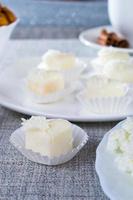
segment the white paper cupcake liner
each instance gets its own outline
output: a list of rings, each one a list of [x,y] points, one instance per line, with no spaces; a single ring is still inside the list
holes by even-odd
[[[79,90],[81,88],[81,84],[78,80],[77,82],[66,84],[65,88],[63,90],[49,94],[50,95],[40,96],[35,94],[28,90],[26,93],[28,94],[26,95],[28,99],[29,100],[35,103],[41,104],[52,103],[56,102],[62,99],[66,98],[70,95],[77,90]]]
[[[13,132],[10,138],[10,141],[15,148],[19,151],[28,159],[34,162],[35,162],[47,165],[58,165],[66,162],[72,159],[83,147],[87,142],[88,140],[88,136],[84,130],[77,126],[73,124],[72,123],[73,135],[73,150],[64,155],[62,155],[58,157],[50,158],[46,156],[42,156],[41,154],[34,152],[31,150],[27,150],[25,147],[25,135],[23,129],[21,128],[17,129],[14,133]]]
[[[131,97],[123,96],[125,97],[114,97],[98,98],[86,99],[86,98],[84,94],[85,93],[81,93],[77,95],[78,100],[79,100],[83,107],[87,109],[92,112],[99,114],[122,114],[120,113],[128,114],[132,113],[133,107],[133,101]]]
[[[70,69],[64,70],[59,70],[53,69],[55,70],[51,70],[48,68],[43,68],[43,65],[40,66],[42,66],[41,68],[39,67],[40,69],[44,69],[48,71],[59,71],[64,77],[66,81],[70,81],[79,79],[82,72],[86,69],[87,65],[87,63],[82,59],[78,59],[77,57],[76,62],[76,66]]]
[[[102,114],[118,114],[122,113],[129,114],[132,112],[133,108],[133,99],[129,91],[128,85],[124,84],[121,85],[124,86],[125,90],[125,95],[121,96],[107,97],[96,97],[98,98],[91,97],[87,97],[86,92],[86,90],[81,91],[77,96],[77,98],[84,108],[85,108],[92,112]],[[92,77],[92,81],[90,77],[90,82],[89,84],[93,86],[94,85],[102,85],[102,83],[104,80],[104,79],[102,80],[102,76],[95,76],[97,77]]]
[[[95,72],[95,73],[100,74],[104,73],[103,72],[104,66],[103,67],[100,63],[99,65],[99,60],[98,59],[94,59],[90,61],[90,63],[92,67]]]

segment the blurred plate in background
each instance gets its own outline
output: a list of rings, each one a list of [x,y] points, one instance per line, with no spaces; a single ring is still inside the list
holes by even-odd
[[[107,29],[108,31],[112,31],[119,34],[116,30],[114,30],[112,26],[105,26],[107,25],[103,26],[97,27],[90,29],[86,30],[80,33],[79,38],[80,41],[85,45],[93,48],[98,50],[102,48],[104,47],[100,45],[96,42],[98,37],[99,36],[102,29]],[[133,47],[127,48],[120,48],[114,47],[113,46],[114,50],[118,50],[129,53],[133,53]],[[128,38],[127,39],[128,41]]]

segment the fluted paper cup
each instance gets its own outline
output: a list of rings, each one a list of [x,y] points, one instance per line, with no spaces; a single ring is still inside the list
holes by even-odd
[[[90,63],[95,72],[95,73],[100,74],[104,73],[103,72],[104,66],[103,67],[100,63],[99,65],[99,59],[97,58],[92,60],[91,59]]]
[[[131,97],[124,96],[122,97],[110,97],[96,98],[84,99],[86,98],[84,94],[85,93],[79,93],[77,97],[80,102],[84,108],[85,108],[92,112],[100,114],[118,114],[122,113],[129,114],[132,112],[133,101]]]
[[[76,82],[72,84],[73,83],[68,83],[66,84],[64,89],[60,91],[54,92],[48,95],[40,96],[42,95],[37,95],[34,93],[28,90],[27,92],[26,90],[28,100],[32,101],[32,102],[40,104],[53,103],[68,97],[70,95],[77,90],[79,90],[81,86],[81,83],[78,81]]]
[[[72,159],[83,147],[87,142],[88,140],[88,136],[84,130],[77,126],[73,124],[72,123],[73,137],[73,147],[72,151],[71,151],[66,154],[62,155],[58,157],[48,158],[50,157],[44,156],[43,156],[39,153],[34,152],[25,148],[25,134],[22,127],[18,129],[11,135],[10,140],[11,144],[19,151],[28,159],[34,162],[35,162],[47,165],[58,165],[66,162]]]
[[[84,108],[85,108],[92,112],[102,114],[118,114],[122,113],[129,114],[132,112],[133,103],[133,99],[131,93],[130,95],[129,89],[127,84],[117,83],[120,84],[123,88],[125,90],[123,95],[121,96],[109,96],[101,97],[103,96],[91,97],[87,96],[87,92],[89,92],[85,89],[78,94],[77,97],[77,98]],[[89,84],[93,86],[96,85],[100,85],[102,86],[103,81],[101,77],[101,75],[99,79],[99,77],[95,77],[91,79]],[[102,87],[101,88],[102,90]]]

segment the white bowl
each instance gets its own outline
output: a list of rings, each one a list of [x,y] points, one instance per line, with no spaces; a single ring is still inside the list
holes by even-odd
[[[131,23],[133,20],[133,11],[132,13],[133,1],[131,0],[108,0],[108,12],[110,20],[111,23],[114,28],[125,36],[128,40],[131,46],[133,46],[133,25],[132,27]]]
[[[96,153],[96,160],[95,165],[96,171],[98,175],[100,182],[102,188],[104,192],[109,198],[111,200],[132,200],[133,198],[133,177],[125,173],[124,173],[118,169],[116,164],[114,161],[115,157],[111,153],[107,151],[107,144],[110,133],[115,130],[121,128],[122,125],[125,120],[118,124],[106,134],[105,135],[97,148]]]
[[[19,20],[18,18],[17,20],[9,25],[3,26],[0,27],[0,57],[3,55],[4,49],[11,35],[11,34],[13,31],[16,25],[18,24]]]

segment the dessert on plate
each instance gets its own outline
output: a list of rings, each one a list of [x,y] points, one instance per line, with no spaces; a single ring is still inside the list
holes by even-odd
[[[46,71],[42,69],[34,69],[29,75],[27,79],[27,86],[30,91],[37,95],[43,96],[59,91],[63,90],[65,86],[65,81],[63,77],[60,73],[51,71]]]
[[[91,63],[93,67],[97,70],[98,70],[99,73],[102,73],[104,69],[105,66],[112,61],[128,61],[130,58],[129,54],[125,52],[123,52],[116,50],[118,51],[114,50],[111,46],[110,48],[102,48],[98,53],[97,57],[93,59],[92,59]]]
[[[127,60],[122,59],[120,60],[113,60],[107,63],[104,68],[103,72],[106,77],[116,80],[123,82],[129,83],[133,83],[133,61],[131,58]]]
[[[98,52],[98,57],[93,59],[91,62],[92,65],[97,73],[101,73],[102,74],[108,78],[124,82],[131,83],[133,82],[133,60],[131,56],[127,53],[119,51],[113,50],[113,48],[104,48]]]
[[[30,97],[31,100],[37,103],[50,103],[55,102],[62,99],[66,98],[72,93],[79,87],[79,83],[78,81],[73,84],[72,83],[71,81],[66,80],[66,79],[63,75],[63,74],[58,71],[48,71],[44,69],[40,69],[36,68],[37,69],[33,69],[29,74],[26,80],[26,84],[27,96]]]
[[[89,78],[86,82],[86,88],[85,90],[86,96],[88,99],[91,98],[100,98],[113,97],[118,96],[116,97],[124,96],[126,94],[127,90],[127,88],[125,84],[122,84],[116,81],[112,81],[112,80],[107,78],[103,76],[99,76],[101,75],[97,76],[93,76]]]
[[[50,71],[58,71],[62,72],[63,75],[69,80],[78,79],[80,75],[84,70],[86,68],[86,64],[82,59],[76,58],[73,54],[57,51],[59,50],[48,50],[42,57],[41,63],[37,66],[38,68],[43,69]]]
[[[91,111],[91,112],[104,114],[115,113],[122,113],[128,112],[132,101],[132,99],[129,94],[129,89],[127,85],[123,83],[109,79],[101,75],[93,75],[95,76],[91,76],[86,82],[84,89],[83,89],[78,93],[77,97],[80,102],[83,106],[85,108]]]
[[[76,59],[74,55],[73,54],[61,52],[57,50],[48,50],[42,57],[42,61],[38,67],[40,68],[44,68],[48,70],[56,70],[61,71],[59,70],[64,70],[73,69],[71,68],[76,67]]]

